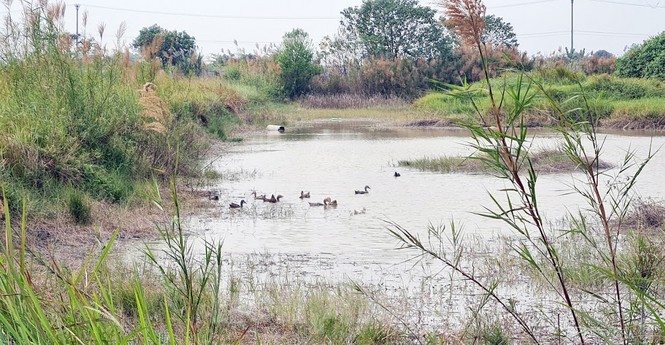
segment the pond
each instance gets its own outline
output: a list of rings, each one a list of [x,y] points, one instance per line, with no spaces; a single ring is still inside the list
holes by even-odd
[[[418,253],[396,249],[400,244],[389,234],[390,222],[395,222],[414,232],[425,234],[428,226],[449,226],[451,219],[463,229],[469,241],[477,244],[476,255],[489,254],[513,233],[500,222],[476,215],[492,205],[488,193],[496,193],[507,186],[503,180],[488,175],[424,172],[397,166],[399,160],[446,156],[470,155],[468,132],[462,129],[420,128],[384,128],[369,122],[334,119],[296,128],[289,128],[283,133],[265,131],[236,144],[209,164],[223,176],[212,188],[220,191],[220,199],[211,213],[191,216],[187,221],[193,232],[209,239],[223,239],[225,254],[248,261],[261,261],[267,275],[319,279],[336,282],[353,281],[404,291],[425,289],[425,283],[440,267],[417,266],[407,261]],[[582,198],[571,191],[570,186],[584,176],[576,173],[541,174],[538,181],[539,201],[545,218],[554,224],[568,213],[586,207]],[[645,133],[602,133],[604,160],[618,167],[629,150],[635,150],[639,158],[645,158],[650,147],[657,149],[665,143],[665,137],[653,137]],[[665,160],[659,153],[645,169],[636,189],[641,196],[663,199],[665,180],[660,177],[665,168]],[[536,150],[556,147],[559,140],[555,132],[533,131],[532,147]],[[339,201],[336,208],[312,207],[308,202],[320,202],[328,196]],[[278,204],[253,199],[253,193],[284,196]],[[228,204],[248,201],[242,209],[229,209]],[[301,191],[311,192],[311,199],[299,199]],[[368,194],[354,194],[366,185],[370,187]],[[607,175],[616,175],[616,168],[609,171]]]

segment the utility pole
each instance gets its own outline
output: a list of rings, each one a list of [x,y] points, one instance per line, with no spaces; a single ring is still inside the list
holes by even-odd
[[[76,42],[78,45],[79,41],[79,12],[80,4],[76,3],[78,4],[75,4],[76,12]]]
[[[572,59],[574,53],[573,36],[573,6],[574,0],[571,0],[571,34],[570,41],[571,39],[570,48],[570,53]]]

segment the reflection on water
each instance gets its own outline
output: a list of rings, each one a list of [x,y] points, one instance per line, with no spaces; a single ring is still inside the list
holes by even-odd
[[[424,234],[429,225],[447,224],[452,220],[461,225],[468,236],[490,245],[500,235],[512,236],[502,223],[476,215],[492,204],[488,193],[502,196],[498,191],[508,186],[498,178],[485,175],[432,173],[397,167],[398,160],[470,154],[469,139],[463,129],[376,128],[361,122],[330,121],[313,126],[288,130],[283,134],[268,132],[247,139],[213,162],[214,168],[224,176],[241,176],[233,179],[223,179],[215,188],[221,190],[219,209],[213,216],[195,216],[189,221],[195,230],[208,238],[224,239],[226,254],[240,256],[252,253],[270,253],[278,257],[275,261],[295,259],[289,267],[300,275],[337,280],[349,279],[370,283],[384,283],[415,288],[423,286],[427,270],[403,263],[416,253],[396,250],[398,243],[388,232],[389,222],[395,222],[411,230]],[[582,175],[566,173],[540,176],[538,181],[539,201],[545,218],[554,223],[570,212],[584,206],[581,196],[570,193],[572,184],[581,182]],[[635,136],[608,134],[604,137],[604,160],[619,165],[629,149],[636,150],[638,157],[645,157],[650,145],[658,149],[665,141],[663,137]],[[640,178],[637,190],[643,195],[662,199],[665,190],[665,179],[660,178],[660,172],[665,170],[665,161],[659,154],[650,164]],[[531,142],[534,149],[555,147],[559,140],[554,132],[534,131],[538,136]],[[282,201],[274,204],[256,200],[250,195],[252,191],[268,195],[284,195]],[[310,207],[308,202],[320,202],[329,196],[339,202],[336,208]],[[249,203],[242,209],[229,209],[228,204],[243,199]],[[366,185],[371,187],[368,194],[358,195],[353,192],[361,189]],[[311,199],[299,199],[300,191],[310,191]],[[607,175],[617,174],[618,169],[612,169]],[[399,171],[400,177],[394,178],[394,171]]]

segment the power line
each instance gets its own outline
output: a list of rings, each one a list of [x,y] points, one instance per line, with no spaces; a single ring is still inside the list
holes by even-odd
[[[180,13],[160,11],[146,10],[122,8],[105,6],[82,4],[87,7],[94,8],[126,12],[141,13],[165,15],[177,16],[200,17],[210,18],[229,19],[238,19],[249,20],[253,19],[262,20],[339,20],[339,17],[295,17],[273,16],[243,16],[221,15],[208,14],[186,13]],[[553,0],[546,0],[549,1]]]
[[[536,1],[526,2],[520,3],[501,5],[495,6],[491,6],[489,7],[490,9],[503,8],[517,7],[524,6],[532,5],[541,3],[552,2],[556,0],[538,0]]]
[[[230,40],[213,40],[197,39],[197,42],[219,43],[228,43],[249,44],[276,44],[279,42],[265,41],[250,41]]]
[[[581,30],[577,30],[575,34],[590,35],[608,36],[621,37],[647,37],[652,34],[632,33],[611,32],[597,31]],[[523,38],[541,37],[552,36],[556,36],[563,35],[568,33],[568,31],[552,31],[548,32],[531,33],[521,34],[517,34],[518,37]]]
[[[517,36],[522,37],[533,37],[550,36],[554,36],[559,35],[566,34],[569,32],[567,31],[552,31],[550,32],[531,33],[523,34],[517,34]]]
[[[657,5],[661,2],[659,0],[656,5],[642,4],[630,3],[618,1],[606,0],[590,0],[597,2],[613,4],[618,5],[624,5],[629,6],[644,7],[658,9],[665,9],[665,6],[659,6]]]
[[[650,36],[650,34],[634,33],[611,32],[595,31],[577,30],[579,31],[576,32],[591,35],[596,35],[617,36],[627,36],[625,37],[632,36],[642,37],[645,36]]]

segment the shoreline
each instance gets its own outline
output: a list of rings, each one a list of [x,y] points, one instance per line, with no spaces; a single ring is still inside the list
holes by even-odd
[[[128,242],[159,239],[159,235],[155,226],[169,221],[168,212],[161,211],[149,203],[122,205],[99,201],[94,201],[92,207],[92,219],[89,225],[76,225],[64,213],[48,219],[28,219],[27,231],[29,243],[39,249],[65,261],[72,262],[82,261],[93,247],[108,239],[119,228],[118,242]],[[391,119],[382,119],[371,117],[321,117],[291,121],[286,117],[286,132],[323,124],[358,123],[365,127],[377,129],[406,128],[429,130],[454,130],[465,131],[461,127],[452,125],[450,121],[423,118],[419,120]],[[213,208],[217,205],[201,194],[208,179],[203,177],[181,177],[178,192],[182,210],[187,214],[202,212]],[[601,126],[598,133],[634,136],[665,135],[665,131],[658,129],[629,129],[610,126]],[[229,147],[234,146],[233,142],[223,141],[210,137],[208,141],[210,146],[202,161],[208,162],[223,154]],[[243,140],[252,136],[266,133],[266,127],[250,126],[244,125],[235,129],[229,137]],[[528,128],[536,131],[549,130],[546,126],[534,126]],[[163,196],[170,196],[170,191],[165,186],[161,186]],[[172,200],[165,200],[168,207],[172,206]],[[14,217],[11,224],[15,224],[19,219]]]

